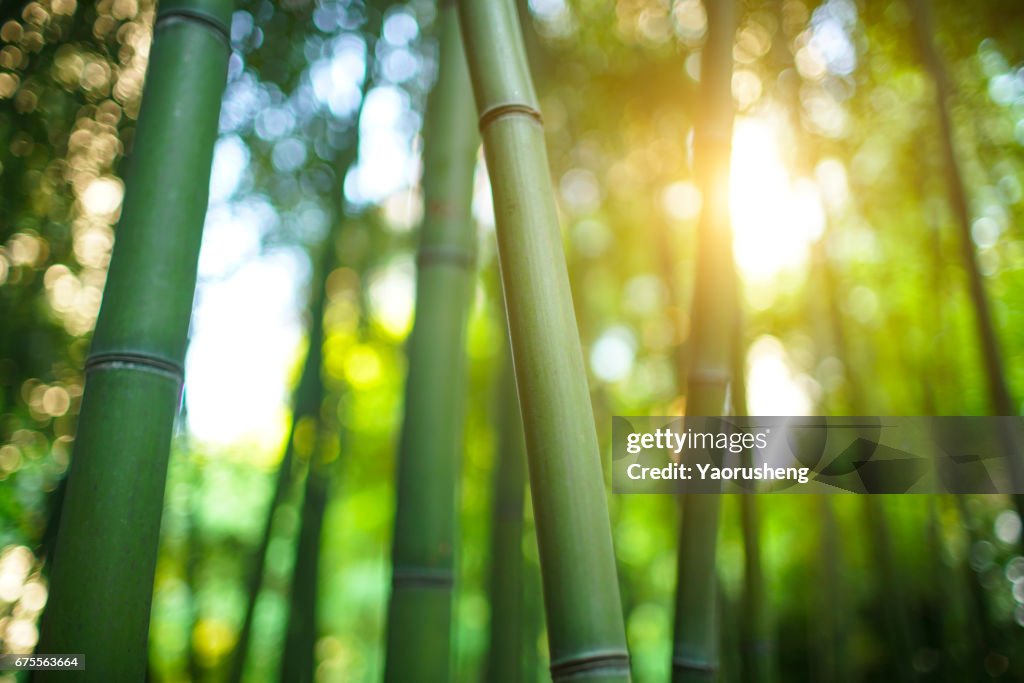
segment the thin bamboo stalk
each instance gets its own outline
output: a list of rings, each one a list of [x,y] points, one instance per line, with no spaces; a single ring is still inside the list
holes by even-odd
[[[279,679],[283,683],[312,683],[315,679],[315,649],[318,637],[318,604],[320,555],[323,521],[328,501],[329,471],[326,444],[331,434],[322,433],[315,436],[316,441],[310,454],[305,483],[298,539],[296,543],[290,602]]]
[[[737,9],[734,0],[707,2],[708,33],[701,60],[701,103],[694,126],[694,168],[704,199],[698,225],[696,270],[691,318],[693,332],[690,344],[690,369],[687,377],[686,415],[713,416],[728,413],[727,396],[732,372],[736,297],[736,276],[732,253],[732,240],[728,190],[734,108],[731,91],[733,62],[732,51]],[[683,497],[682,503],[672,668],[673,683],[692,683],[717,680],[719,667],[716,616],[716,579],[715,564],[720,502],[718,495],[691,494]]]
[[[162,3],[158,13],[139,122],[126,183],[126,195],[102,305],[87,366],[88,380],[54,558],[49,604],[42,627],[39,652],[85,654],[89,667],[77,680],[138,681],[146,675],[147,636],[163,498],[174,416],[179,406],[185,348],[203,223],[206,211],[210,171],[229,54],[230,0],[176,0]],[[57,680],[66,674],[40,671],[37,680]]]
[[[250,568],[246,577],[246,588],[247,596],[246,609],[232,655],[227,679],[233,683],[239,683],[243,680],[244,670],[252,635],[256,606],[266,570],[267,553],[273,536],[273,524],[276,511],[280,508],[292,487],[297,431],[303,421],[316,420],[319,414],[322,392],[321,376],[323,327],[325,295],[321,277],[327,277],[322,268],[317,268],[313,275],[313,284],[308,307],[309,322],[307,354],[293,399],[292,422],[275,479],[274,489],[268,505],[260,540],[252,555]],[[333,242],[326,245],[333,250]],[[341,171],[343,177],[347,163]]]
[[[892,537],[884,506],[880,497],[876,495],[864,495],[862,499],[878,578],[880,582],[879,591],[882,601],[882,611],[886,622],[885,631],[889,639],[888,650],[893,680],[913,681],[918,678],[911,659],[916,649],[915,639],[907,612],[906,597],[893,547]]]
[[[388,620],[385,680],[397,682],[450,680],[452,591],[455,579],[457,513],[464,384],[464,336],[474,272],[475,235],[470,209],[478,136],[471,124],[473,119],[470,86],[454,7],[449,5],[441,11],[439,76],[427,106],[424,163],[425,218],[419,247],[415,322],[408,345],[409,368],[406,386],[405,412],[399,449],[392,586]]]
[[[486,680],[490,683],[523,683],[523,633],[525,620],[523,600],[523,521],[526,471],[522,419],[515,390],[515,377],[510,353],[506,351],[499,389],[499,447],[493,487],[494,492],[490,576],[490,597],[491,615]]]
[[[893,546],[883,498],[876,495],[862,495],[862,502],[871,548],[874,555],[873,567],[885,617],[884,631],[892,646],[891,663],[898,680],[909,681],[916,679],[911,657],[916,641],[907,610],[904,593],[901,589],[902,579]],[[869,415],[867,393],[855,374],[850,371],[850,349],[846,327],[838,303],[838,293],[842,289],[837,275],[823,245],[830,231],[827,226],[825,234],[814,246],[813,251],[822,284],[822,293],[830,320],[834,346],[839,357],[843,359],[846,373],[845,391],[847,414]],[[840,647],[846,647],[841,643],[836,643]]]
[[[491,181],[500,260],[519,396],[525,429],[530,480],[539,546],[551,656],[551,676],[556,681],[629,681],[629,663],[599,451],[546,154],[541,117],[526,60],[521,32],[512,0],[464,0],[458,6]]]
[[[741,602],[743,609],[739,626],[742,657],[742,680],[746,683],[765,683],[774,679],[772,628],[769,616],[760,540],[761,534],[761,522],[758,497],[754,494],[738,494],[744,550],[744,581]]]
[[[742,680],[748,683],[767,683],[774,680],[775,675],[773,630],[765,585],[761,544],[761,525],[760,502],[756,495],[740,494],[738,498],[744,554],[744,577],[741,601],[743,618],[739,622]],[[745,354],[746,346],[743,340],[743,317],[737,309],[737,320],[734,332],[731,397],[733,415],[748,415],[745,369]],[[747,465],[752,461],[749,450],[741,455]]]
[[[296,541],[290,600],[284,647],[280,665],[280,680],[290,683],[313,683],[315,670],[314,650],[317,637],[317,602],[321,531],[328,498],[328,472],[324,457],[329,452],[322,413],[325,393],[321,375],[323,351],[326,292],[325,281],[336,262],[334,241],[330,235],[325,241],[319,263],[312,275],[312,294],[309,345],[300,387],[303,391],[294,416],[293,436],[289,446],[292,455],[307,463],[298,537]],[[304,431],[300,439],[295,437],[298,430]]]
[[[913,19],[914,32],[922,62],[934,85],[935,109],[940,129],[940,139],[949,202],[957,229],[962,265],[968,278],[968,290],[973,306],[977,335],[983,362],[991,409],[998,415],[1017,415],[1019,411],[1006,380],[1005,370],[990,303],[978,262],[971,231],[969,200],[955,147],[953,124],[949,108],[952,95],[952,87],[942,59],[935,45],[930,3],[926,0],[907,0]]]
[[[816,496],[820,523],[820,591],[814,591],[810,596],[817,612],[820,608],[820,617],[814,620],[813,626],[819,635],[816,668],[817,680],[841,683],[850,680],[853,672],[849,654],[849,607],[847,598],[848,592],[844,586],[844,557],[840,537],[840,529],[831,496],[823,494]]]

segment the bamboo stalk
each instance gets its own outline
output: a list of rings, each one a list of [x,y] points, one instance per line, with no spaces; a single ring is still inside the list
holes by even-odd
[[[744,554],[744,577],[742,601],[743,617],[739,623],[742,657],[742,680],[746,683],[765,683],[774,679],[772,629],[768,611],[760,541],[761,533],[761,521],[757,494],[738,494]]]
[[[894,553],[890,529],[882,499],[876,495],[866,495],[862,497],[877,574],[882,602],[882,609],[886,623],[885,631],[889,641],[888,646],[894,679],[901,681],[913,681],[918,679],[912,660],[916,644],[906,607],[906,592],[903,588],[897,561]]]
[[[316,441],[310,454],[305,483],[298,538],[295,547],[295,560],[292,578],[290,603],[279,677],[282,683],[312,683],[315,679],[315,649],[318,637],[318,606],[320,551],[324,516],[328,502],[329,470],[325,450],[329,432],[316,435]]]
[[[486,680],[490,683],[523,683],[523,633],[525,625],[522,552],[524,500],[526,471],[522,419],[515,390],[515,377],[510,353],[506,350],[499,388],[499,447],[493,487],[494,492],[489,592],[491,611]]]
[[[395,683],[450,680],[452,599],[456,561],[456,533],[464,383],[464,336],[470,298],[474,281],[475,237],[470,209],[478,136],[472,125],[472,98],[454,7],[448,6],[441,13],[439,74],[428,104],[425,140],[424,167],[425,218],[419,247],[415,322],[408,345],[409,368],[406,385],[405,411],[398,460],[392,587],[388,619],[385,679]]]
[[[841,683],[851,680],[853,670],[848,647],[849,631],[849,609],[848,592],[844,586],[844,555],[840,539],[840,529],[831,495],[821,494],[816,496],[820,526],[819,531],[821,540],[819,546],[821,589],[810,595],[812,603],[818,607],[823,607],[820,621],[811,622],[819,635],[820,650],[817,662],[817,680]]]
[[[934,30],[930,6],[928,0],[907,0],[913,19],[914,32],[922,62],[934,85],[935,109],[940,129],[940,139],[948,198],[958,233],[961,261],[968,279],[968,290],[975,314],[976,332],[984,366],[990,404],[994,414],[1010,416],[1019,414],[1006,379],[1005,370],[990,303],[978,262],[971,233],[969,200],[955,148],[953,124],[949,108],[952,95],[952,87],[942,59],[934,43]]]
[[[288,446],[291,453],[307,463],[299,530],[295,550],[289,610],[280,669],[280,680],[290,683],[313,683],[315,671],[314,649],[317,637],[317,604],[320,549],[323,519],[328,499],[328,472],[325,457],[329,435],[324,434],[323,405],[325,393],[321,374],[323,351],[326,292],[325,282],[336,263],[334,239],[332,234],[325,241],[319,264],[312,274],[313,287],[308,349],[300,387],[303,391],[294,416],[292,440]],[[299,439],[295,439],[296,428],[309,431]],[[344,177],[344,168],[339,177],[339,186]]]
[[[247,600],[246,609],[232,655],[228,678],[233,683],[239,683],[243,680],[244,670],[252,634],[256,606],[266,570],[267,553],[273,536],[273,524],[276,511],[280,508],[291,489],[295,456],[297,427],[305,420],[317,420],[323,395],[321,378],[323,327],[325,303],[325,292],[322,283],[328,273],[322,267],[314,269],[312,280],[313,284],[308,307],[309,322],[307,354],[293,399],[292,422],[285,444],[285,449],[278,467],[273,493],[269,502],[260,540],[252,555],[250,568],[246,577]],[[333,243],[329,239],[324,248],[333,251]],[[340,172],[343,178],[349,163],[344,163]]]
[[[744,569],[743,592],[741,599],[743,618],[739,621],[742,681],[748,683],[769,683],[775,676],[773,629],[766,591],[761,548],[761,518],[759,497],[751,494],[738,494],[744,554]],[[738,290],[732,364],[733,380],[730,393],[733,415],[748,415],[745,369],[745,354],[746,346],[743,340],[743,317],[739,308]],[[740,455],[746,465],[751,464],[751,453],[747,451]]]
[[[547,159],[541,117],[528,68],[514,4],[511,0],[463,0],[458,6],[492,187],[499,250],[519,398],[523,414],[531,488],[538,537],[551,656],[551,676],[556,681],[629,681],[629,663],[600,457]]]
[[[687,377],[686,414],[698,416],[726,415],[728,389],[732,373],[736,294],[736,277],[733,259],[728,189],[734,108],[731,93],[732,51],[737,9],[733,0],[707,2],[708,34],[701,59],[701,84],[702,106],[696,115],[694,131],[694,168],[704,199],[698,225],[696,270],[691,318],[690,369]],[[674,683],[691,683],[717,680],[719,665],[716,601],[717,582],[715,568],[720,501],[717,495],[692,494],[683,496],[679,551],[672,670]]]
[[[158,13],[139,122],[126,183],[125,203],[87,368],[88,380],[54,558],[49,605],[43,621],[39,653],[85,653],[89,667],[77,680],[136,681],[145,678],[148,628],[164,489],[174,417],[179,407],[184,355],[221,100],[226,79],[232,4],[229,0],[173,0],[162,3]],[[59,680],[66,674],[40,671],[37,680]]]
[[[874,559],[873,566],[885,616],[884,634],[893,645],[891,664],[899,680],[908,681],[916,679],[911,657],[917,640],[910,621],[901,586],[903,582],[892,541],[883,498],[873,494],[863,495],[862,505]],[[822,283],[822,295],[825,301],[835,348],[839,357],[844,359],[847,414],[867,415],[868,397],[857,376],[850,371],[850,349],[847,332],[838,303],[838,293],[841,287],[838,277],[823,247],[830,229],[826,226],[825,235],[814,245],[813,253],[819,269]],[[840,618],[832,615],[830,621]],[[844,644],[836,643],[842,648]]]

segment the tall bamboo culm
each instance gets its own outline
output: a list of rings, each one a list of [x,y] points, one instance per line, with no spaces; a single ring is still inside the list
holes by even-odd
[[[990,303],[978,262],[972,238],[969,201],[955,147],[955,140],[949,102],[952,95],[952,87],[942,59],[934,43],[934,29],[929,0],[908,0],[913,20],[915,36],[923,65],[934,84],[935,108],[940,128],[939,138],[948,196],[957,229],[962,264],[966,272],[989,393],[989,401],[995,415],[1017,415],[1018,411],[1006,381],[1003,361]]]
[[[317,279],[314,273],[314,290],[308,309],[310,320],[308,334],[309,344],[299,382],[293,394],[292,419],[283,454],[278,468],[273,491],[268,505],[260,540],[252,554],[251,561],[246,564],[246,608],[231,657],[228,679],[231,683],[240,683],[243,678],[255,616],[255,609],[265,574],[267,553],[273,536],[273,522],[276,512],[285,500],[293,482],[294,455],[297,430],[303,420],[314,417],[319,409],[321,390],[320,372],[322,349],[322,328],[324,297],[316,288]]]
[[[551,659],[551,675],[554,681],[627,681],[631,677],[600,457],[544,141],[542,120],[527,63],[513,0],[462,0],[458,6],[491,183],[497,229],[499,259],[505,294],[517,386],[524,423],[530,482],[538,538]]]
[[[696,273],[691,317],[693,332],[690,343],[690,363],[687,377],[686,415],[715,416],[728,412],[727,399],[733,361],[732,347],[735,342],[736,273],[733,258],[728,186],[734,110],[731,91],[733,41],[737,10],[734,0],[714,0],[705,3],[708,17],[708,31],[701,62],[701,98],[695,120],[694,139],[694,172],[704,198],[697,230]],[[696,494],[683,496],[679,551],[672,670],[673,683],[691,683],[717,680],[719,665],[716,614],[717,584],[715,566],[720,503],[718,495]]]
[[[313,269],[311,281],[312,294],[310,308],[309,344],[296,404],[289,453],[307,464],[291,584],[290,601],[280,668],[279,680],[291,683],[312,683],[315,677],[315,647],[317,640],[317,599],[319,583],[319,564],[323,516],[328,500],[329,472],[326,461],[337,454],[337,446],[332,440],[323,416],[325,391],[321,375],[324,337],[324,316],[326,301],[326,278],[336,265],[334,233],[332,229],[321,245],[320,263]],[[346,162],[340,170],[339,189],[348,166]]]
[[[404,416],[398,461],[392,588],[388,616],[385,679],[394,683],[450,681],[452,592],[455,578],[458,486],[461,458],[465,325],[474,279],[475,234],[470,209],[473,177],[479,138],[473,127],[472,96],[454,8],[449,3],[440,15],[440,46],[438,79],[427,104],[424,157],[425,217],[420,238],[415,319],[407,350],[409,362]]]
[[[54,557],[48,608],[43,620],[39,653],[84,653],[88,668],[72,677],[84,681],[141,681],[145,679],[148,628],[161,514],[174,417],[179,407],[187,332],[195,285],[198,254],[207,203],[211,164],[229,55],[230,0],[165,0],[158,11],[138,127],[126,177],[126,193],[101,309],[86,367],[88,379]],[[36,681],[68,680],[67,673],[39,672]]]
[[[499,438],[493,488],[494,494],[491,539],[489,601],[491,611],[486,680],[490,683],[523,683],[523,635],[526,630],[522,555],[526,466],[522,420],[515,388],[515,377],[510,353],[507,347],[498,390],[498,410]]]

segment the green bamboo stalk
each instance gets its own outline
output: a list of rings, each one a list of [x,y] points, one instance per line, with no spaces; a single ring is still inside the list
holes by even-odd
[[[773,635],[766,591],[761,548],[761,520],[759,500],[756,495],[740,494],[738,498],[744,554],[744,580],[741,601],[743,618],[739,621],[742,680],[746,683],[768,683],[773,680],[775,672]],[[732,366],[733,380],[730,393],[733,415],[748,415],[745,369],[745,356],[746,346],[743,339],[743,317],[737,304]],[[740,454],[745,464],[751,463],[751,452]]]
[[[734,0],[721,0],[707,3],[708,33],[701,60],[701,105],[694,122],[694,167],[705,200],[698,224],[696,271],[691,317],[693,329],[690,345],[690,369],[687,376],[686,415],[713,416],[728,413],[727,399],[735,339],[736,274],[733,260],[728,188],[734,107],[731,94],[732,54],[737,9]],[[715,564],[720,502],[718,495],[695,494],[683,496],[678,565],[672,669],[673,683],[692,683],[717,680],[719,666],[716,615],[716,579]]]
[[[320,550],[324,515],[327,507],[329,478],[327,466],[323,461],[322,454],[317,452],[307,472],[301,517],[300,531],[296,549],[296,560],[292,581],[290,606],[280,670],[280,680],[284,683],[312,683],[315,679],[315,648],[318,637],[318,601]]]
[[[878,578],[881,583],[880,590],[888,640],[888,649],[893,679],[901,681],[913,681],[918,678],[912,660],[916,644],[906,607],[906,592],[902,587],[902,582],[893,548],[890,529],[882,499],[876,495],[863,495],[862,499]]]
[[[523,634],[525,622],[523,599],[523,560],[522,556],[524,503],[526,468],[522,419],[516,394],[514,371],[510,353],[507,349],[499,386],[499,444],[493,485],[494,495],[492,525],[492,542],[489,586],[491,614],[486,680],[490,683],[523,683]]]
[[[842,547],[840,543],[840,529],[831,496],[822,494],[816,496],[820,526],[820,590],[809,593],[812,604],[811,612],[820,612],[817,619],[812,618],[812,626],[817,632],[816,680],[840,683],[850,680],[853,672],[848,647],[849,627],[847,591],[844,587],[844,568]]]
[[[314,270],[311,281],[313,287],[308,351],[303,372],[300,397],[301,404],[297,404],[293,424],[309,432],[296,441],[294,431],[289,450],[307,465],[291,590],[290,605],[280,670],[281,680],[296,683],[313,683],[315,663],[314,649],[317,633],[317,604],[320,545],[323,517],[327,502],[327,468],[324,460],[326,439],[322,415],[324,388],[321,376],[324,334],[324,315],[326,296],[325,280],[336,264],[333,234],[325,240],[319,265]]]
[[[497,228],[499,258],[505,292],[517,384],[525,430],[530,481],[538,537],[551,657],[551,674],[554,681],[629,681],[629,663],[600,457],[547,159],[541,120],[513,0],[463,0],[458,6],[491,182]]]
[[[464,383],[464,336],[474,277],[475,234],[470,209],[478,136],[472,125],[472,101],[455,11],[450,5],[441,11],[439,76],[428,103],[425,138],[424,171],[425,216],[419,248],[415,320],[408,347],[409,367],[406,386],[405,413],[399,450],[392,586],[388,617],[385,679],[395,683],[450,680],[452,600],[456,557],[456,529]]]
[[[183,361],[221,99],[226,80],[232,2],[228,0],[166,0],[158,12],[142,106],[126,187],[125,200],[103,301],[86,368],[88,379],[54,559],[49,606],[43,621],[39,653],[84,653],[89,666],[75,680],[136,681],[145,678],[148,627],[162,506],[174,416],[179,407]],[[67,673],[39,672],[38,680],[67,680]]]
[[[739,501],[744,554],[744,575],[743,592],[741,600],[743,617],[739,623],[742,657],[742,680],[746,683],[764,683],[773,680],[773,648],[771,628],[768,612],[760,541],[761,533],[761,521],[757,495],[752,494],[738,494]]]
[[[986,660],[989,656],[1006,650],[1002,648],[996,630],[993,625],[991,601],[986,588],[982,583],[981,578],[966,558],[958,568],[962,574],[960,578],[966,586],[968,603],[965,617],[966,639],[970,641],[974,651],[968,670],[971,674],[980,676],[985,668]],[[979,524],[969,509],[966,496],[955,493],[952,497],[960,526],[966,538],[966,546],[970,549],[976,547],[981,535],[978,531]]]
[[[923,65],[934,84],[935,109],[940,128],[940,140],[948,197],[958,232],[961,261],[968,278],[968,288],[975,316],[976,332],[985,370],[990,405],[995,414],[1010,416],[1018,414],[1017,405],[1013,399],[1006,379],[1003,361],[990,303],[978,262],[971,231],[969,200],[955,148],[953,125],[950,110],[952,87],[943,61],[935,45],[930,3],[926,0],[907,0],[913,19],[914,32]],[[1024,505],[1019,504],[1019,508],[1024,512]]]
[[[902,580],[893,547],[883,499],[876,495],[864,495],[863,503],[867,532],[874,557],[873,567],[885,615],[885,634],[892,648],[891,658],[893,669],[898,680],[909,681],[916,678],[911,659],[916,639],[907,612],[904,593],[901,589]],[[850,355],[846,329],[838,303],[839,279],[823,247],[829,231],[827,225],[825,235],[814,245],[813,252],[821,277],[822,293],[830,320],[833,343],[839,357],[844,359],[846,379],[845,387],[848,414],[859,415],[869,414],[866,392],[855,374],[850,371]],[[844,616],[829,615],[829,629]],[[836,647],[845,648],[845,643],[837,642]],[[827,544],[834,539],[826,539]]]
[[[280,665],[280,680],[284,683],[312,683],[315,679],[315,648],[318,637],[318,604],[320,553],[324,514],[328,503],[329,465],[325,446],[331,435],[318,423],[320,433],[316,435],[316,441],[310,454],[305,483],[298,539],[296,544],[289,613],[286,629],[284,648]]]
[[[238,683],[242,681],[253,629],[256,606],[266,570],[267,552],[273,536],[273,523],[276,511],[280,508],[291,488],[295,456],[297,427],[305,420],[316,419],[319,413],[322,394],[321,372],[323,326],[325,295],[322,280],[318,269],[313,276],[313,287],[308,308],[309,312],[308,348],[299,382],[293,397],[292,422],[285,444],[285,449],[278,467],[273,493],[268,505],[260,540],[251,557],[251,565],[246,576],[246,610],[232,654],[227,681]]]
[[[913,18],[914,34],[922,63],[933,83],[936,112],[939,124],[943,166],[949,203],[957,230],[961,263],[967,276],[968,292],[972,303],[977,335],[987,386],[990,407],[994,415],[1014,416],[1019,414],[1018,403],[1014,400],[1005,372],[1005,367],[989,298],[980,269],[971,231],[969,199],[955,146],[955,137],[950,109],[953,88],[943,60],[935,44],[933,19],[929,2],[925,0],[907,0]],[[1021,445],[1012,431],[1003,430],[1000,437],[1008,456],[1011,478],[1018,488],[1024,484],[1024,462],[1020,459]],[[1019,517],[1024,520],[1024,495],[1018,494],[1011,497]]]

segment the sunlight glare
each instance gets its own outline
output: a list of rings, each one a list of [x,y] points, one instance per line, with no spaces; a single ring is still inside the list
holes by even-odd
[[[748,410],[751,415],[760,416],[797,416],[810,415],[812,408],[812,399],[806,387],[806,377],[797,374],[790,362],[784,346],[776,337],[765,335],[758,338],[751,346],[747,355]]]
[[[730,181],[730,204],[734,234],[734,254],[739,270],[747,281],[761,281],[770,279],[785,270],[803,266],[808,260],[809,247],[823,232],[825,216],[816,183],[806,179],[792,179],[779,146],[780,130],[773,120],[766,117],[737,119],[733,138],[732,163]]]

